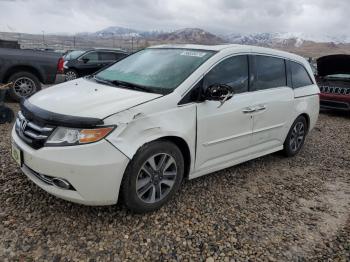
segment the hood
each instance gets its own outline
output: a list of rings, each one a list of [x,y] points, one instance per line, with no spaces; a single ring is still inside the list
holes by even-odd
[[[328,55],[330,56],[325,56],[318,59],[317,62],[317,70],[318,76],[322,76],[321,77],[329,75],[340,74],[350,74],[350,55]]]
[[[31,104],[44,110],[63,115],[82,117],[91,117],[101,119],[113,114],[130,108],[154,99],[162,96],[162,95],[131,90],[100,84],[88,79],[81,78],[76,80],[53,86],[45,89],[39,92],[28,99]]]

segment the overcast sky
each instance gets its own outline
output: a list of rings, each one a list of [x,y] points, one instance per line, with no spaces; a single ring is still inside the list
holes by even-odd
[[[344,35],[349,33],[350,25],[349,20],[350,0],[0,0],[0,31],[9,31],[29,33],[60,33],[93,32],[109,26],[119,26],[145,30],[173,30],[188,27],[199,27],[214,33],[251,32],[298,32],[317,35],[321,34],[338,35]]]

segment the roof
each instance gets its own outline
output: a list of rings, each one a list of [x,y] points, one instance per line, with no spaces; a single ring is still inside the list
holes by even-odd
[[[186,44],[168,44],[164,45],[160,45],[149,47],[152,48],[177,48],[186,49],[205,50],[216,51],[220,51],[227,48],[238,47],[242,47],[242,45],[236,45],[232,44],[224,45],[204,45]]]
[[[164,45],[153,46],[149,48],[179,48],[183,49],[206,50],[219,52],[223,51],[242,52],[249,52],[254,53],[267,54],[286,58],[304,63],[307,61],[301,56],[286,52],[269,48],[247,45],[232,44],[212,45],[205,45],[185,44],[170,44]]]
[[[95,48],[87,48],[77,49],[69,50],[69,52],[76,51],[88,52],[89,51],[106,51],[119,52],[128,53],[125,50],[118,48],[99,47]]]

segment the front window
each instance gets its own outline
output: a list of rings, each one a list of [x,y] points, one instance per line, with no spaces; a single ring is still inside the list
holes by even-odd
[[[203,63],[211,57],[215,53],[212,51],[208,51],[184,49],[162,49],[151,48],[143,50],[132,55],[104,70],[97,74],[95,78],[111,82],[123,82],[129,85],[136,85],[155,93],[167,94],[171,92],[176,88]]]
[[[98,53],[96,52],[91,52],[89,53],[88,53],[80,58],[79,60],[83,60],[83,62],[86,58],[86,61],[90,63],[94,63],[98,62],[99,58],[98,60]]]
[[[214,84],[225,84],[231,87],[235,94],[247,92],[248,90],[248,78],[249,73],[248,64],[248,56],[244,55],[235,56],[228,58],[217,65],[205,76],[204,81],[204,87],[206,88]]]

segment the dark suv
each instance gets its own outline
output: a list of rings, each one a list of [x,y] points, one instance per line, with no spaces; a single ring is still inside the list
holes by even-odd
[[[331,55],[322,57],[317,60],[317,72],[316,79],[319,86],[321,92],[320,97],[320,102],[321,108],[341,110],[350,112],[350,55],[340,54],[336,55]]]
[[[91,49],[89,50],[76,50],[70,52],[64,56],[64,71],[67,81],[75,79],[84,76],[92,74],[104,67],[105,67],[126,57],[129,54],[119,49]]]

